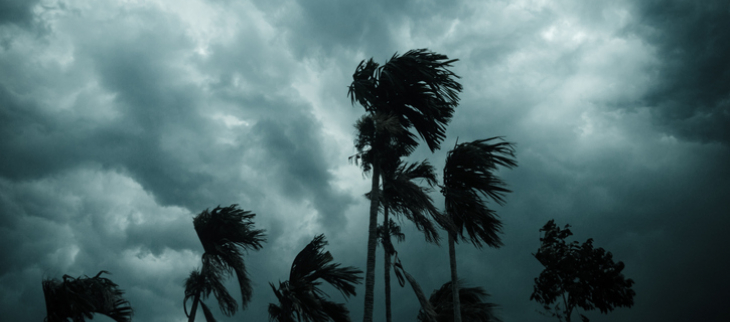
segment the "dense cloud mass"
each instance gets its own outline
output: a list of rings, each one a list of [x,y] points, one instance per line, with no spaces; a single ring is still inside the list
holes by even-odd
[[[625,275],[635,280],[635,307],[618,309],[608,315],[581,311],[594,321],[724,321],[730,318],[722,300],[730,298],[730,279],[723,269],[729,266],[727,201],[730,185],[730,6],[726,1],[620,1],[612,2],[558,1],[203,1],[69,1],[44,0],[0,2],[0,260],[0,316],[9,321],[41,321],[46,315],[41,279],[90,275],[106,269],[125,292],[138,321],[183,321],[183,281],[199,264],[203,249],[193,228],[192,217],[206,209],[234,204],[256,213],[255,226],[268,231],[264,248],[244,256],[255,288],[252,303],[229,319],[221,314],[212,298],[207,301],[220,321],[268,319],[267,305],[276,300],[267,283],[287,279],[293,257],[317,234],[324,233],[337,263],[365,268],[369,178],[347,159],[355,153],[353,124],[365,111],[346,96],[357,63],[371,57],[382,63],[395,53],[423,47],[459,60],[452,68],[465,88],[441,150],[433,153],[421,146],[408,160],[428,159],[439,170],[454,143],[502,135],[515,144],[519,168],[498,172],[512,191],[505,206],[494,206],[503,222],[503,247],[478,249],[469,244],[457,245],[459,275],[471,286],[485,287],[504,321],[551,321],[529,297],[541,266],[532,255],[539,246],[539,228],[549,220],[572,225],[576,240],[592,239],[626,264]],[[411,223],[402,220],[407,241],[395,245],[403,264],[429,294],[450,279],[447,247],[427,244]],[[410,289],[393,284],[395,321],[415,321],[420,305]],[[376,262],[375,321],[384,320],[381,248]],[[354,320],[361,319],[364,287],[346,303]],[[234,297],[241,299],[233,278],[226,284]],[[438,208],[444,207],[437,188],[432,194]],[[344,302],[336,290],[331,292],[333,301]]]

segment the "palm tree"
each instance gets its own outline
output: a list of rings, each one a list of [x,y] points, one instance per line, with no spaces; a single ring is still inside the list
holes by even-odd
[[[432,198],[428,195],[429,189],[418,185],[415,181],[419,179],[426,180],[431,187],[437,184],[435,169],[426,161],[409,164],[402,162],[400,158],[383,162],[383,191],[382,202],[384,217],[383,225],[377,227],[383,232],[378,235],[381,240],[385,250],[384,263],[384,274],[386,305],[386,322],[392,322],[390,290],[390,278],[391,258],[394,254],[394,250],[390,241],[391,232],[389,230],[393,227],[398,229],[397,233],[400,233],[400,227],[389,219],[389,210],[393,210],[394,214],[401,214],[414,223],[418,229],[424,233],[427,242],[439,243],[440,238],[437,230],[431,219],[441,223],[445,221],[433,204]]]
[[[55,279],[44,279],[42,283],[47,311],[46,322],[65,322],[70,318],[76,322],[80,322],[86,319],[93,319],[93,314],[97,313],[105,315],[118,322],[130,322],[133,312],[129,302],[122,297],[124,292],[118,288],[117,284],[106,278],[100,277],[102,273],[111,274],[106,271],[101,271],[93,278],[85,277],[74,278],[67,275],[63,275],[63,282]]]
[[[350,322],[349,312],[343,304],[331,302],[327,299],[328,295],[318,287],[323,281],[328,283],[337,289],[345,296],[355,295],[355,284],[360,284],[362,271],[353,267],[342,267],[337,263],[331,263],[333,258],[330,252],[323,252],[323,247],[328,244],[323,234],[314,238],[296,257],[292,265],[288,281],[280,282],[278,289],[271,282],[270,285],[279,301],[279,305],[271,303],[268,310],[271,320],[281,322],[292,322],[296,321],[319,322],[333,321],[338,322]]]
[[[492,138],[459,144],[448,153],[445,163],[442,192],[445,198],[445,212],[451,223],[445,227],[449,235],[449,250],[453,293],[454,317],[454,322],[461,322],[459,306],[459,293],[457,289],[458,282],[454,244],[460,240],[469,240],[477,247],[482,247],[482,242],[492,247],[498,247],[502,245],[501,240],[497,233],[501,232],[501,222],[496,216],[496,212],[488,207],[483,197],[491,199],[501,205],[505,202],[503,196],[510,191],[505,188],[506,184],[493,173],[500,166],[511,168],[518,166],[514,157],[514,149],[512,144],[508,142],[491,143],[502,138],[494,137]]]
[[[245,308],[252,296],[251,282],[248,277],[243,259],[243,251],[249,249],[260,250],[265,239],[264,230],[253,229],[255,214],[238,208],[236,204],[230,206],[222,208],[218,206],[210,212],[206,209],[193,219],[194,227],[204,249],[201,271],[194,270],[185,283],[185,296],[184,305],[189,298],[193,298],[192,308],[189,317],[190,322],[194,321],[198,303],[202,305],[207,321],[212,321],[210,310],[201,302],[212,292],[218,301],[222,312],[227,316],[234,314],[238,309],[238,305],[222,284],[223,279],[233,272],[237,275],[242,297],[242,307]]]
[[[498,306],[496,304],[485,302],[484,299],[490,296],[482,287],[465,288],[460,285],[462,283],[456,283],[459,290],[460,308],[461,315],[468,321],[481,322],[502,322],[494,313],[494,309]],[[454,309],[452,293],[454,289],[452,282],[450,280],[440,288],[434,291],[428,300],[436,314],[435,319],[436,322],[454,322],[454,317],[453,311]],[[420,322],[430,322],[430,316],[421,310],[417,317]]]
[[[426,143],[432,152],[439,148],[441,142],[445,137],[445,127],[452,117],[462,86],[455,81],[456,75],[448,69],[455,60],[448,60],[447,56],[430,52],[425,49],[410,50],[400,57],[397,53],[382,66],[372,60],[362,61],[356,69],[348,94],[352,103],[356,101],[365,108],[370,117],[369,122],[373,131],[367,144],[358,147],[359,152],[369,152],[367,158],[372,168],[371,203],[368,233],[364,322],[372,322],[376,240],[377,214],[379,205],[380,159],[392,142],[398,142],[397,146],[404,152],[413,151],[417,145],[415,134],[409,132],[412,127]]]

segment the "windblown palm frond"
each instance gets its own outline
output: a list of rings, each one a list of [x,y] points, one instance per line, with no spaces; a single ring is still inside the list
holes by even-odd
[[[186,316],[190,317],[187,310],[187,301],[191,298],[194,302],[196,297],[202,308],[207,322],[215,321],[210,310],[203,300],[208,298],[211,292],[218,301],[220,309],[225,315],[230,316],[237,311],[237,303],[227,290],[223,284],[223,280],[227,277],[228,273],[220,268],[207,265],[204,264],[202,271],[194,270],[185,282],[185,289],[184,308]]]
[[[429,195],[430,187],[435,186],[437,181],[434,168],[428,161],[418,162],[407,164],[399,158],[383,167],[383,189],[380,206],[381,210],[387,206],[390,211],[396,214],[401,214],[416,225],[417,229],[423,232],[427,241],[438,244],[440,239],[435,222],[441,225],[446,225],[447,220],[435,206],[432,199]],[[418,179],[425,180],[429,187],[423,187],[417,184]],[[371,193],[364,195],[370,200]]]
[[[377,233],[379,242],[383,245],[386,253],[392,255],[396,253],[395,249],[389,237],[395,237],[398,242],[401,242],[405,240],[405,234],[403,234],[400,226],[394,221],[391,218],[388,223],[388,227],[384,227],[383,225],[378,225],[377,229]]]
[[[224,277],[232,270],[236,274],[242,294],[242,305],[244,309],[252,297],[252,290],[251,285],[242,256],[244,250],[258,250],[262,248],[262,244],[265,240],[264,230],[254,229],[253,219],[256,214],[239,209],[236,204],[227,207],[217,207],[211,211],[205,210],[195,217],[193,221],[196,232],[205,251],[203,258],[203,272],[211,272],[209,276]],[[230,305],[221,303],[221,310],[227,315],[234,314],[237,304],[232,311]]]
[[[391,59],[382,66],[372,60],[361,62],[356,69],[348,94],[353,104],[357,100],[370,114],[395,115],[404,129],[414,128],[432,151],[438,149],[441,141],[445,138],[445,127],[450,120],[459,101],[458,94],[463,88],[455,79],[460,78],[448,69],[456,59],[448,60],[447,56],[430,52],[426,49],[409,50],[400,57],[396,52]],[[415,140],[408,144],[416,145]]]
[[[445,203],[446,213],[450,220],[456,236],[466,240],[464,230],[472,243],[477,247],[481,247],[483,242],[492,247],[501,247],[501,240],[497,233],[501,231],[501,223],[493,210],[488,208],[485,201],[481,197],[487,197],[500,204],[504,203],[503,195],[511,191],[505,188],[506,184],[493,173],[500,166],[511,168],[517,166],[514,156],[514,149],[512,144],[508,142],[490,142],[502,138],[494,137],[492,138],[459,144],[448,154],[444,170],[444,184],[442,191],[445,197]]]
[[[355,294],[355,284],[359,284],[363,277],[357,276],[363,272],[353,267],[343,267],[338,263],[331,263],[334,257],[328,252],[324,252],[323,249],[327,242],[322,234],[314,238],[296,257],[292,265],[288,281],[280,282],[278,289],[274,284],[270,284],[280,304],[269,304],[269,312],[271,320],[282,322],[299,321],[323,322],[328,321],[350,321],[349,312],[343,304],[339,304],[328,300],[328,295],[318,287],[323,282],[327,282],[341,292],[345,298]]]
[[[383,167],[383,204],[396,214],[402,214],[409,220],[415,224],[418,230],[423,232],[427,241],[438,244],[440,239],[435,223],[444,224],[445,220],[443,216],[434,205],[432,199],[429,195],[430,188],[418,185],[416,181],[425,180],[429,187],[433,187],[437,181],[434,167],[427,161],[407,164],[398,159],[390,164]]]
[[[130,322],[133,312],[129,302],[122,297],[124,292],[118,288],[117,284],[106,278],[100,277],[102,273],[111,274],[105,271],[101,271],[93,278],[85,277],[74,278],[67,275],[63,275],[63,282],[55,279],[44,279],[42,283],[47,311],[46,322],[64,322],[70,318],[75,322],[80,322],[86,319],[93,319],[93,314],[103,314],[118,322]]]
[[[499,322],[502,320],[495,315],[494,310],[497,306],[496,304],[485,302],[484,299],[488,298],[489,294],[481,287],[465,288],[460,285],[461,281],[457,285],[459,289],[459,294],[461,311],[461,315],[464,321],[485,322]],[[432,293],[429,300],[436,314],[436,322],[452,322],[454,319],[453,307],[452,283],[449,281],[440,288]],[[429,322],[426,312],[420,311],[417,319],[422,322]]]
[[[355,123],[355,127],[357,131],[355,142],[355,147],[358,152],[356,155],[349,157],[350,161],[360,165],[365,173],[369,173],[378,156],[379,163],[387,163],[391,160],[410,155],[418,145],[412,134],[403,128],[394,115],[366,114]]]

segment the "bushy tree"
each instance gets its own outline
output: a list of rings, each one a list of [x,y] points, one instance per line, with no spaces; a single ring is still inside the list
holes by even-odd
[[[612,254],[601,248],[594,248],[593,239],[589,239],[581,245],[577,240],[569,243],[564,240],[572,234],[567,224],[563,230],[555,224],[551,219],[540,231],[545,233],[540,239],[541,245],[537,252],[533,255],[545,268],[541,274],[535,280],[534,291],[530,298],[542,304],[547,312],[560,320],[571,321],[571,316],[576,307],[588,311],[598,308],[603,315],[617,307],[632,307],[635,293],[631,288],[634,283],[633,279],[626,279],[622,273],[625,266],[623,262],[614,262]],[[587,317],[581,314],[581,320],[588,321]]]

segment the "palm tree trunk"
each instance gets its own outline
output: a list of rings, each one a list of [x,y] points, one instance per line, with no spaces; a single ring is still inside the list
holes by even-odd
[[[390,275],[391,259],[391,255],[385,245],[390,244],[390,236],[388,218],[388,208],[386,203],[384,203],[384,225],[383,223],[384,231],[383,235],[384,241],[384,247],[383,247],[385,255],[384,262],[384,278],[385,284],[386,318],[386,322],[392,322],[391,305],[391,294]]]
[[[428,322],[436,322],[436,314],[434,309],[428,299],[423,292],[420,286],[415,279],[408,273],[403,269],[403,273],[414,291],[421,305],[422,310],[424,311]]]
[[[191,312],[189,317],[188,322],[194,322],[196,314],[198,303],[200,299],[200,293],[197,293],[193,301],[193,306],[192,304]]]
[[[453,301],[454,309],[454,322],[460,322],[462,321],[461,317],[460,306],[459,292],[457,272],[456,262],[455,247],[455,233],[449,231],[449,252],[451,272],[452,286]]]
[[[374,288],[375,283],[374,278],[375,262],[376,260],[375,255],[377,243],[377,217],[379,202],[379,185],[380,169],[378,164],[374,161],[373,166],[371,196],[371,201],[367,250],[367,257],[365,283],[366,289],[365,293],[364,314],[363,322],[373,322]]]

